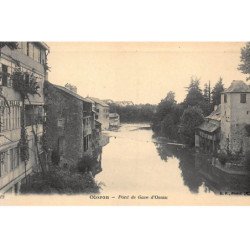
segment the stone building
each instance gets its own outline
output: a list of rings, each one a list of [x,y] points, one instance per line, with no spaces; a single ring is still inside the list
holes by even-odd
[[[120,118],[119,114],[115,113],[109,113],[109,126],[110,128],[115,127],[119,127],[120,125]]]
[[[91,97],[87,97],[86,99],[92,102],[94,106],[95,115],[95,119],[100,123],[101,123],[101,126],[102,130],[106,130],[109,129],[109,105],[103,101],[97,98]]]
[[[250,86],[242,81],[234,81],[231,84],[221,95],[221,105],[213,112],[209,116],[205,118],[205,122],[197,128],[195,138],[195,144],[198,149],[211,153],[221,152],[239,155],[243,155],[250,150]]]
[[[76,165],[80,159],[86,156],[92,156],[99,160],[100,160],[101,148],[99,143],[101,131],[99,125],[95,123],[94,114],[92,108],[92,102],[65,87],[55,85],[46,81],[44,90],[45,94],[46,125],[46,135],[48,142],[48,149],[51,155],[54,153],[60,157],[61,163],[66,163]]]
[[[44,82],[47,76],[47,53],[49,52],[49,48],[44,42],[18,42],[18,48],[12,50],[7,46],[1,48],[0,61],[0,92],[6,99],[11,109],[7,108],[4,98],[0,97],[0,168],[0,193],[10,192],[13,193],[18,193],[22,182],[24,178],[34,171],[38,170],[38,153],[42,155],[42,148],[40,143],[36,148],[34,134],[35,133],[39,141],[43,133],[43,113],[44,99],[43,88]],[[11,76],[17,66],[24,72],[26,72],[35,76],[39,85],[39,95],[29,96],[30,102],[26,100],[25,105],[25,113],[26,127],[28,139],[29,151],[29,159],[25,168],[25,164],[20,157],[20,153],[19,142],[21,138],[21,118],[22,100],[19,92],[15,91],[12,85],[12,81]],[[34,129],[32,132],[32,124]]]
[[[229,152],[233,154],[244,154],[248,150],[250,150],[250,138],[247,132],[247,125],[250,126],[250,86],[242,81],[233,81],[230,87],[224,91],[221,96],[221,134],[220,147],[222,151]]]

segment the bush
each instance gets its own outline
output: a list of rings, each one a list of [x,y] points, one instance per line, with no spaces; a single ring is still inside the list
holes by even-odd
[[[100,188],[100,187],[95,181],[91,174],[88,173],[82,174],[76,171],[67,169],[54,169],[45,173],[45,174],[40,173],[36,173],[30,176],[30,180],[27,184],[23,183],[21,187],[21,193],[26,194],[65,194],[98,193]]]
[[[204,119],[202,111],[199,107],[191,107],[191,106],[184,110],[182,117],[181,118],[181,122],[179,132],[182,139],[184,143],[192,147],[195,143],[195,131],[197,127],[203,123]]]
[[[245,155],[245,163],[246,167],[250,170],[250,151],[247,151]]]
[[[224,165],[225,165],[228,160],[228,158],[227,154],[223,153],[219,153],[218,155],[218,159],[221,164]]]
[[[246,133],[247,131],[247,136],[250,136],[250,124],[246,124],[248,125],[245,125]]]
[[[80,173],[85,173],[91,171],[92,171],[92,169],[95,165],[96,161],[91,157],[89,156],[84,156],[79,162],[78,161],[77,168]]]
[[[55,150],[53,150],[51,156],[51,160],[52,164],[58,166],[60,161],[60,157],[59,153]]]

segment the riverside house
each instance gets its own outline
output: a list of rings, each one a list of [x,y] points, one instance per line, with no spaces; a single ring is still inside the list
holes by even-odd
[[[100,143],[101,132],[100,125],[95,121],[92,102],[81,96],[76,93],[77,91],[76,87],[72,85],[66,84],[65,87],[53,84],[47,81],[46,81],[44,90],[45,94],[46,126],[46,131],[48,143],[48,148],[50,155],[55,154],[59,156],[61,165],[65,163],[72,165],[76,165],[80,159],[89,156],[94,158],[98,162],[100,162],[102,150]]]
[[[101,125],[102,130],[108,130],[109,128],[109,105],[103,101],[97,98],[91,97],[87,97],[86,99],[92,102],[94,106],[95,116],[95,118]]]
[[[44,100],[43,87],[45,79],[47,76],[46,58],[50,48],[43,42],[18,42],[18,48],[12,50],[7,46],[1,47],[0,62],[0,89],[1,95],[5,97],[9,105],[10,109],[7,107],[6,103],[2,97],[0,103],[0,193],[4,193],[8,192],[13,193],[19,193],[21,183],[24,179],[27,176],[38,169],[38,154],[42,155],[42,148],[40,143],[36,148],[34,134],[35,133],[39,142],[43,132],[43,126]],[[12,81],[11,76],[17,66],[24,72],[31,74],[36,77],[39,85],[39,95],[29,96],[30,102],[25,102],[25,113],[26,127],[29,150],[29,159],[26,164],[21,160],[19,144],[21,137],[21,116],[22,100],[19,92],[15,91],[12,85]],[[35,127],[34,131],[32,131],[32,125]]]
[[[116,128],[120,126],[120,118],[119,114],[115,113],[109,113],[109,127],[112,128]]]
[[[220,147],[220,138],[221,132],[220,134],[221,126],[221,105],[218,106],[216,106],[214,110],[209,116],[205,117],[205,121],[196,129],[195,140],[195,146],[204,152],[209,153],[217,153]]]
[[[250,150],[250,86],[242,81],[236,81],[234,80],[231,84],[229,88],[224,91],[221,95],[221,105],[210,116],[206,117],[205,121],[202,125],[197,128],[195,142],[196,148],[210,152],[216,152],[220,151],[225,153],[229,153],[239,155],[243,155]]]

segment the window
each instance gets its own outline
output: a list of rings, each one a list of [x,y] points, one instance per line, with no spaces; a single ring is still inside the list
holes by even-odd
[[[19,148],[17,147],[15,148],[10,149],[9,153],[10,155],[10,168],[11,170],[15,170],[19,165]]]
[[[40,49],[38,47],[34,46],[34,59],[35,61],[40,62]]]
[[[246,93],[241,93],[240,98],[240,103],[246,103]]]
[[[21,42],[21,48],[24,54],[27,55],[27,49],[28,45],[27,47],[27,42]]]
[[[0,177],[1,177],[8,173],[7,160],[7,152],[0,152]]]
[[[8,66],[7,66],[3,64],[2,65],[2,84],[3,86],[7,86],[8,82]]]
[[[27,52],[26,53],[28,57],[30,55],[29,48],[29,42],[27,42]]]
[[[40,52],[40,63],[44,65],[45,63],[46,55],[45,54],[45,50],[41,49]]]
[[[12,130],[15,129],[20,128],[20,108],[17,103],[12,104],[10,103],[10,111],[8,107],[2,107],[0,118],[0,132],[8,130]],[[13,101],[9,101],[11,102]],[[13,102],[15,102],[14,100]]]
[[[57,122],[57,126],[63,128],[64,128],[65,124],[65,119],[63,118],[58,118]]]
[[[89,138],[90,137],[86,136],[84,138],[84,152],[88,150],[88,145],[89,147],[88,143],[89,145]]]
[[[227,103],[227,94],[224,94],[224,103]]]

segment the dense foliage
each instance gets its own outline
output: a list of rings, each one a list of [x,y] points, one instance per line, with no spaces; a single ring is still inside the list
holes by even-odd
[[[116,104],[110,104],[110,113],[112,113],[114,112],[119,114],[120,116],[120,121],[124,123],[143,122],[151,122],[152,120],[152,118],[155,112],[156,107],[155,105],[147,104],[132,105],[124,106],[120,106]]]
[[[241,64],[239,64],[238,68],[241,72],[245,74],[250,75],[250,42],[247,42],[245,46],[241,50]],[[247,79],[248,81],[250,78],[250,76],[248,76]]]
[[[224,90],[224,86],[222,81],[223,81],[221,77],[220,77],[218,81],[215,85],[212,91],[212,102],[213,106],[221,104],[221,94]]]
[[[53,167],[52,170],[48,171],[43,174],[39,173],[32,174],[30,181],[27,183],[23,183],[21,187],[21,193],[26,194],[65,194],[98,193],[100,188],[100,187],[95,181],[93,177],[90,173],[86,173],[82,174],[75,169],[70,167],[58,168]]]
[[[27,72],[23,72],[20,67],[16,67],[11,77],[14,90],[15,90],[21,94],[22,99],[28,99],[28,95],[39,95],[38,89],[39,91],[39,86],[37,81],[37,77],[35,77],[31,72],[31,74]]]
[[[170,91],[165,98],[161,101],[157,107],[157,109],[153,119],[152,129],[155,132],[170,139],[177,139],[178,137],[178,125],[180,122],[180,118],[183,112],[183,110],[184,106],[180,104],[177,104],[174,92]]]
[[[21,137],[19,142],[18,145],[20,149],[20,156],[21,160],[25,162],[26,164],[29,159],[29,148],[28,137],[27,132],[24,125],[22,123],[21,130]]]
[[[26,165],[29,159],[29,146],[27,133],[26,129],[25,112],[25,100],[31,101],[29,99],[29,95],[40,95],[38,91],[39,90],[39,86],[37,80],[37,79],[31,72],[31,74],[27,72],[23,72],[20,66],[17,66],[11,76],[12,83],[13,89],[19,93],[21,97],[22,101],[21,120],[21,137],[19,142],[20,154],[21,159],[25,162],[25,166]],[[37,150],[38,151],[37,140],[37,136],[34,129],[33,124],[32,126],[32,130],[34,137]],[[37,153],[39,161],[40,163],[40,157],[38,152]]]
[[[188,107],[183,113],[182,118],[181,116],[180,131],[181,137],[183,141],[187,144],[191,146],[194,146],[195,140],[195,131],[197,127],[203,123],[204,119],[202,110],[199,107],[195,106],[193,107]]]
[[[175,99],[175,93],[171,91],[166,96],[158,105],[152,121],[152,128],[154,132],[158,135],[164,136],[171,140],[175,140],[182,141],[193,147],[195,138],[194,137],[196,127],[200,125],[203,121],[204,117],[210,114],[213,110],[214,106],[220,104],[220,96],[224,89],[222,81],[222,78],[220,78],[214,87],[212,91],[211,90],[210,82],[205,84],[203,92],[200,87],[200,80],[196,78],[191,78],[190,84],[187,88],[187,95],[182,103],[177,103]]]

